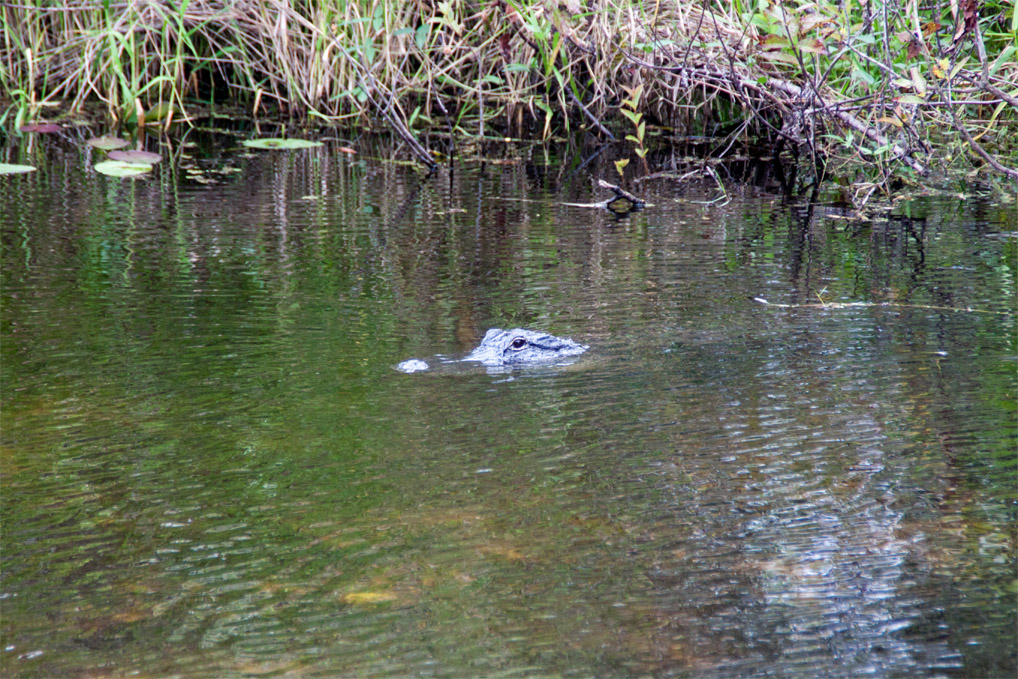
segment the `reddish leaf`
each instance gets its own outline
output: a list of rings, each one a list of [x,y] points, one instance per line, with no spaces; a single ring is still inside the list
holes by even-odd
[[[127,151],[112,151],[107,155],[111,160],[135,163],[154,164],[160,162],[161,158],[159,154],[144,151],[132,150]]]
[[[60,131],[61,127],[58,125],[50,123],[34,123],[20,126],[19,131],[27,133],[54,133]]]
[[[814,38],[800,41],[799,45],[799,49],[804,52],[826,55],[828,52],[823,42],[818,39]]]
[[[919,38],[913,35],[909,41],[906,49],[907,59],[911,60],[918,56],[921,52],[921,44]]]
[[[956,23],[956,29],[951,42],[955,45],[967,34],[975,29],[978,18],[978,0],[960,0],[961,17],[955,16]]]

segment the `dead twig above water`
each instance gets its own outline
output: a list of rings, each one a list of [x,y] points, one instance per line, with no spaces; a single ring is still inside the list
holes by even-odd
[[[629,192],[616,185],[610,183],[603,180],[599,179],[597,183],[599,187],[608,189],[614,192],[617,197],[613,200],[621,198],[628,200],[638,207],[642,207],[647,203]]]

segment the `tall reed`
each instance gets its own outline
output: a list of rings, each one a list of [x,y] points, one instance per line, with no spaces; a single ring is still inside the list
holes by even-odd
[[[29,119],[58,99],[76,108],[88,100],[104,101],[113,117],[122,118],[135,108],[169,101],[185,111],[196,102],[229,96],[241,102],[273,103],[288,114],[367,123],[382,115],[387,122],[411,131],[433,128],[464,136],[492,133],[546,137],[557,131],[586,125],[600,134],[636,132],[641,121],[657,133],[720,135],[718,150],[750,132],[811,154],[878,166],[881,173],[924,172],[938,144],[985,153],[985,145],[1012,151],[1018,108],[1017,14],[1006,0],[923,6],[904,0],[874,0],[864,4],[798,0],[680,2],[675,0],[440,0],[110,0],[54,6],[46,0],[23,0],[1,6],[0,77],[6,118]],[[622,104],[640,87],[638,110]],[[640,133],[639,149],[652,140]]]

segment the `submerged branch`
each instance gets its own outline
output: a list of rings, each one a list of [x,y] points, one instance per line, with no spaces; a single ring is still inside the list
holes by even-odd
[[[904,308],[946,311],[991,314],[1009,316],[1014,315],[1014,312],[979,309],[968,307],[955,307],[887,302],[841,302],[797,304],[786,304],[770,302],[762,297],[752,297],[753,301],[772,307],[789,309],[808,308],[831,309],[860,308]]]

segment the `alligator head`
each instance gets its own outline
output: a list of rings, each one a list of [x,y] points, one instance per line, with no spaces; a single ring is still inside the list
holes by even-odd
[[[588,346],[582,345],[569,339],[561,338],[548,334],[522,329],[506,330],[495,328],[488,330],[480,345],[469,354],[461,359],[455,360],[442,359],[442,363],[454,363],[460,361],[477,361],[490,368],[504,368],[553,362],[559,359],[579,355],[587,350]],[[409,359],[397,365],[396,369],[402,372],[412,373],[430,370],[428,363],[419,359]]]
[[[545,362],[580,354],[586,351],[588,347],[568,339],[557,337],[553,335],[518,328],[509,330],[495,328],[488,330],[480,345],[462,360],[467,361],[477,361],[488,366],[511,366]]]

